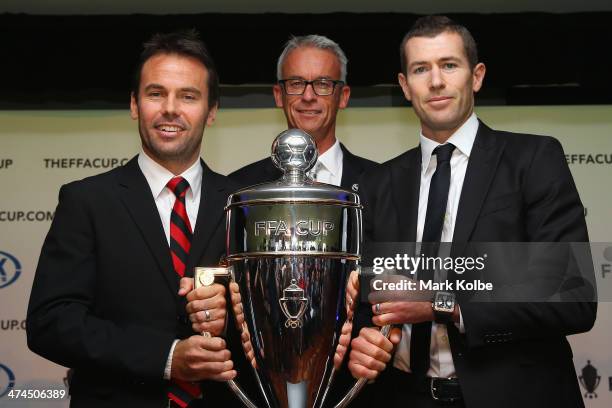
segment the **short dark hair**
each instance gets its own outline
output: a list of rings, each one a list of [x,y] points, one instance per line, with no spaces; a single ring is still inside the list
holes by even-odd
[[[209,108],[219,104],[219,79],[214,62],[208,50],[195,29],[183,30],[167,33],[159,33],[155,34],[147,41],[143,45],[143,50],[140,56],[139,62],[133,77],[132,91],[137,101],[141,77],[142,68],[146,61],[155,56],[161,54],[175,55],[194,58],[203,64],[208,73],[208,102]]]
[[[430,15],[418,18],[404,37],[400,46],[400,60],[402,73],[407,74],[407,66],[405,46],[409,39],[416,37],[425,37],[432,38],[444,32],[450,32],[459,34],[462,39],[466,56],[471,69],[475,67],[478,62],[478,54],[476,42],[468,29],[464,26],[459,24],[445,16]]]

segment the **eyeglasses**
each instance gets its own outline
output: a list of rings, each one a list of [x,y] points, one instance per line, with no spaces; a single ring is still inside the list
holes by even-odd
[[[302,95],[308,85],[312,86],[314,93],[318,96],[328,96],[333,94],[336,86],[337,85],[343,86],[345,81],[326,79],[317,79],[310,81],[299,79],[284,79],[278,81],[278,82],[284,90],[287,95]]]

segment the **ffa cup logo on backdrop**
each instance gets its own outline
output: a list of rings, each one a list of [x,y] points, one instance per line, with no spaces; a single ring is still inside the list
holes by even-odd
[[[579,378],[580,383],[586,391],[583,397],[591,399],[599,397],[595,392],[600,382],[601,378],[598,374],[597,369],[592,365],[589,359],[586,366],[582,368]]]
[[[13,373],[6,365],[0,364],[0,399],[6,395],[15,385],[15,377]]]
[[[0,289],[10,285],[16,281],[21,273],[21,265],[17,258],[10,254],[6,252],[0,251]]]

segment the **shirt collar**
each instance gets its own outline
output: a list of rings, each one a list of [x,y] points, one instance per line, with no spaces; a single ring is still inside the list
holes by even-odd
[[[464,123],[447,141],[447,143],[452,143],[456,147],[458,151],[462,153],[469,158],[479,125],[479,122],[474,112]],[[424,136],[422,132],[420,134],[420,141],[422,160],[422,167],[423,171],[428,167],[434,149],[440,144]]]
[[[337,138],[335,142],[331,147],[318,157],[317,161],[324,165],[327,170],[335,177],[341,170],[341,166],[343,157],[343,153],[339,142]]]
[[[168,183],[175,175],[167,169],[156,162],[145,153],[144,150],[141,150],[138,157],[138,164],[148,183],[152,192],[154,199],[157,199]],[[187,195],[198,196],[201,190],[203,170],[199,160],[196,160],[189,168],[179,175],[187,180],[190,186]]]

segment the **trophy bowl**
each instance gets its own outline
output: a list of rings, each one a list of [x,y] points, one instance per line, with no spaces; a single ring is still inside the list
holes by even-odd
[[[238,284],[244,319],[242,338],[250,341],[252,365],[263,398],[269,407],[322,407],[334,375],[333,357],[346,315],[344,303],[346,282],[350,272],[358,268],[362,236],[362,217],[359,197],[356,193],[313,181],[307,173],[315,164],[317,157],[316,147],[310,136],[301,130],[291,129],[279,134],[272,146],[272,160],[283,172],[282,178],[274,182],[261,184],[240,190],[230,196],[226,207],[227,237],[227,259],[233,272],[233,280]]]

